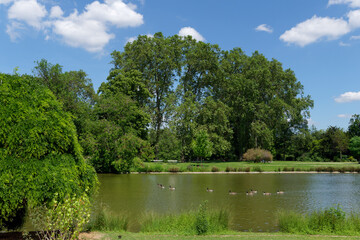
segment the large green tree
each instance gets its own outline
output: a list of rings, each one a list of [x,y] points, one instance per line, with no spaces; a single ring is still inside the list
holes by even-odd
[[[76,194],[79,196],[85,192],[93,192],[97,182],[94,169],[84,160],[77,138],[76,129],[72,121],[71,115],[63,110],[62,106],[50,90],[36,81],[32,76],[25,76],[0,74],[0,228],[17,228],[24,217],[27,205],[35,206],[49,203],[57,196],[59,202],[67,196]]]

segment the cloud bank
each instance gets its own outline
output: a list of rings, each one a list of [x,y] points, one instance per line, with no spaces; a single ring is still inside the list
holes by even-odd
[[[84,10],[80,13],[75,9],[70,15],[66,16],[60,6],[53,6],[50,10],[50,14],[46,9],[45,5],[41,4],[36,0],[0,0],[0,4],[10,5],[8,9],[8,16],[9,22],[7,26],[7,32],[12,41],[20,37],[21,30],[26,26],[34,28],[47,34],[46,39],[50,39],[47,33],[52,33],[59,37],[66,44],[73,47],[79,47],[91,52],[101,52],[111,39],[115,38],[115,34],[110,31],[112,27],[118,28],[135,27],[142,25],[144,23],[143,16],[136,12],[136,6],[130,3],[126,4],[121,0],[104,0],[104,2],[94,1],[85,6]]]

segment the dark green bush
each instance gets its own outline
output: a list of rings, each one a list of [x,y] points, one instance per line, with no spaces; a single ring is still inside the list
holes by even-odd
[[[213,172],[219,172],[219,168],[214,166],[213,166],[211,170]]]
[[[262,168],[258,166],[255,166],[253,169],[254,172],[261,172],[259,173],[263,172]]]
[[[195,228],[198,235],[203,235],[207,233],[208,232],[209,224],[207,214],[207,201],[204,201],[201,205],[200,203],[199,209],[196,216],[195,224]]]
[[[0,183],[0,228],[16,228],[18,224],[12,224],[16,222],[21,223],[20,219],[24,216],[24,210],[29,203],[34,206],[50,203],[55,197],[55,193],[59,193],[56,200],[64,200],[66,196],[75,194],[80,197],[88,189],[90,194],[96,189],[97,179],[94,169],[85,162],[77,138],[75,127],[69,114],[63,111],[62,106],[48,88],[38,84],[36,80],[29,76],[24,76],[0,74]]]

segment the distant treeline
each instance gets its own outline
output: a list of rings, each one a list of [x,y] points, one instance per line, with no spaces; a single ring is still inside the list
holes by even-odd
[[[241,160],[244,153],[251,148],[261,148],[271,151],[275,159],[284,160],[319,161],[349,159],[349,147],[353,157],[358,157],[355,146],[360,144],[356,136],[360,136],[360,115],[354,115],[347,132],[337,127],[330,127],[325,131],[313,128],[309,129],[307,120],[310,116],[309,110],[313,107],[313,100],[304,93],[302,84],[297,80],[293,71],[289,69],[284,70],[281,63],[274,59],[269,60],[256,51],[249,57],[238,47],[229,51],[221,50],[218,45],[196,41],[190,37],[171,36],[166,38],[159,32],[152,37],[140,36],[135,41],[127,43],[123,51],[116,51],[112,53],[113,64],[106,82],[102,82],[96,94],[90,79],[83,70],[64,72],[59,64],[52,64],[43,59],[36,63],[32,78],[49,88],[63,105],[63,109],[72,115],[84,156],[88,159],[98,172],[129,172],[131,167],[144,161],[155,159],[191,161],[203,156],[210,160],[233,161]],[[207,154],[201,153],[201,143],[204,139],[210,144],[206,144]]]

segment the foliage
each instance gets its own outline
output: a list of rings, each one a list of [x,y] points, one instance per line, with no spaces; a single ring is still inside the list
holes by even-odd
[[[141,232],[149,232],[147,233],[156,232],[178,234],[191,235],[200,234],[215,234],[223,232],[229,230],[229,211],[225,210],[209,210],[203,207],[203,202],[197,211],[191,211],[178,214],[157,215],[153,213],[148,213],[143,216],[140,224],[141,226]]]
[[[359,160],[360,160],[360,136],[355,136],[350,139],[349,148],[349,149],[351,153],[355,157]]]
[[[200,204],[197,215],[196,214],[195,228],[198,235],[203,235],[207,233],[208,232],[209,224],[207,217],[207,201],[204,201],[204,202]]]
[[[207,158],[211,156],[212,154],[212,148],[213,144],[212,143],[209,139],[207,132],[204,130],[200,130],[196,133],[195,138],[192,143],[192,149],[195,155],[196,156],[201,158]]]
[[[273,159],[273,157],[270,151],[265,150],[263,149],[256,148],[252,149],[248,149],[244,154],[243,157],[244,161],[261,162],[271,162]]]
[[[55,194],[55,198],[51,201],[49,205],[36,206],[30,207],[29,216],[34,227],[41,230],[38,237],[41,239],[78,239],[79,234],[84,228],[84,227],[88,222],[90,218],[90,202],[88,197],[85,193],[80,197],[75,196],[71,197],[66,197],[61,203],[56,200],[58,194]]]
[[[128,223],[129,223],[128,217],[122,217],[114,215],[110,212],[105,207],[101,206],[100,209],[99,209],[91,214],[90,220],[86,226],[85,227],[87,231],[126,231],[128,227]]]
[[[50,90],[36,82],[32,77],[0,74],[0,119],[0,224],[0,228],[17,228],[15,222],[21,223],[27,204],[35,206],[50,203],[57,192],[60,201],[68,195],[75,194],[82,195],[87,188],[91,194],[96,189],[97,179],[94,170],[85,161],[82,155],[80,146],[77,140],[76,130],[69,114],[63,111],[62,107]]]
[[[347,217],[345,212],[341,208],[338,204],[338,206],[311,213],[312,214],[303,215],[298,213],[285,211],[280,211],[278,214],[278,222],[280,229],[280,231],[285,232],[294,233],[317,234],[329,234],[348,235],[359,234],[360,230],[359,213],[352,213]]]
[[[348,130],[348,134],[350,138],[357,136],[360,136],[360,115],[358,114],[353,114],[349,122]]]

